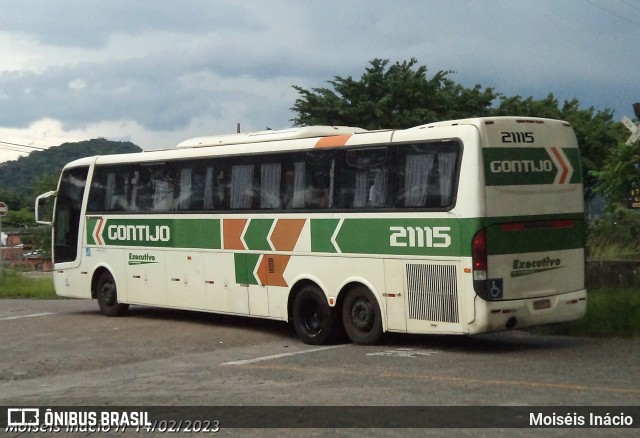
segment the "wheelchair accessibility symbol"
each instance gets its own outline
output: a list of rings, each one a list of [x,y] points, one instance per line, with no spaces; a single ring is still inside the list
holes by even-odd
[[[498,299],[503,297],[503,281],[502,277],[497,279],[489,279],[489,294],[490,298],[494,299]]]

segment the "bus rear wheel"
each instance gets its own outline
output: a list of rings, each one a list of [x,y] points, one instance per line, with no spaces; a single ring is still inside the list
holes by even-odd
[[[376,298],[369,289],[363,286],[358,286],[348,292],[342,307],[342,321],[346,332],[349,338],[356,344],[369,345],[373,345],[380,339],[383,330],[381,313]]]
[[[100,275],[96,284],[96,295],[101,313],[106,316],[121,316],[127,313],[129,305],[119,303],[117,297],[117,289],[115,281],[112,276],[107,270],[100,274]]]
[[[312,285],[304,286],[296,296],[293,305],[293,324],[297,334],[304,343],[312,345],[321,345],[327,343],[331,338],[336,328],[336,319],[332,310],[328,304],[325,294],[317,287]]]

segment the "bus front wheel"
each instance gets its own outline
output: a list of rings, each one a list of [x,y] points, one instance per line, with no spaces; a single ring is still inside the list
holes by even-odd
[[[332,336],[333,332],[336,328],[336,319],[332,310],[328,304],[325,294],[317,287],[312,285],[304,286],[296,296],[293,305],[293,325],[300,339],[307,344],[316,345],[321,345],[327,343]]]
[[[115,281],[112,276],[108,271],[104,271],[99,277],[96,286],[96,295],[101,313],[107,316],[122,316],[127,312],[129,305],[119,303],[117,297],[117,289]]]
[[[348,292],[342,307],[342,319],[345,331],[351,340],[356,344],[369,345],[375,344],[381,336],[383,330],[381,313],[376,299],[370,290],[363,286],[358,286]]]

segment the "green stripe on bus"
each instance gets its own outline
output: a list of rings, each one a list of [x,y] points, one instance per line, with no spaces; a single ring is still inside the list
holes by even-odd
[[[88,245],[125,246],[151,247],[187,248],[208,249],[221,249],[220,219],[150,219],[143,218],[137,219],[111,218],[104,219],[91,217],[87,219],[87,226],[86,233]]]
[[[253,218],[250,222],[244,234],[244,240],[246,243],[247,249],[252,250],[270,251],[271,247],[268,241],[268,234],[273,224],[274,219],[257,219]]]
[[[473,236],[482,225],[484,221],[474,218],[466,219],[444,218],[433,219],[415,218],[391,218],[377,219],[373,218],[361,219],[350,218],[342,220],[311,219],[311,247],[313,252],[360,254],[423,256],[471,256],[471,240]],[[335,245],[332,239],[335,235]]]
[[[487,227],[488,249],[490,255],[524,253],[581,248],[584,244],[584,221],[581,214],[562,214],[556,215],[478,218],[376,218],[310,219],[311,253],[336,253],[374,255],[468,257],[471,253],[471,241],[475,233],[483,227]],[[221,249],[220,219],[145,219],[103,218],[88,217],[86,235],[88,245],[125,246],[160,248],[172,248]],[[248,251],[273,252],[267,238],[275,219],[254,219],[250,221],[243,235]],[[246,284],[257,284],[253,275],[258,255],[253,254],[246,267],[238,274]],[[503,224],[536,222],[533,227],[503,227]],[[555,227],[545,221],[570,220]]]
[[[258,263],[260,255],[259,254],[243,253],[234,253],[235,278],[237,284],[258,285],[259,283],[254,274],[255,267]]]
[[[310,219],[311,241],[311,251],[321,253],[335,253],[337,252],[331,241],[331,239],[340,221],[337,219]]]
[[[582,164],[580,156],[579,149],[575,148],[567,148],[562,150],[568,159],[573,168],[573,173],[570,181],[568,182],[571,184],[575,184],[582,183]]]
[[[176,233],[174,243],[174,247],[184,248],[221,249],[220,220],[202,219],[174,219],[172,222]]]
[[[488,255],[497,255],[540,252],[547,251],[554,251],[584,248],[585,230],[584,220],[576,220],[569,226],[560,226],[555,228],[551,226],[553,222],[547,222],[547,227],[536,227],[528,229],[523,229],[511,230],[498,224],[487,227]]]
[[[460,221],[451,219],[345,219],[335,239],[340,251],[344,253],[361,254],[380,254],[425,256],[429,255],[452,256],[459,256],[461,251]]]

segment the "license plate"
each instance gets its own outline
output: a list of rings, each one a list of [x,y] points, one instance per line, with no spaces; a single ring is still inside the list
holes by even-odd
[[[533,303],[535,311],[536,310],[545,309],[547,309],[551,307],[551,304],[550,299],[545,299],[543,300],[536,301]]]

